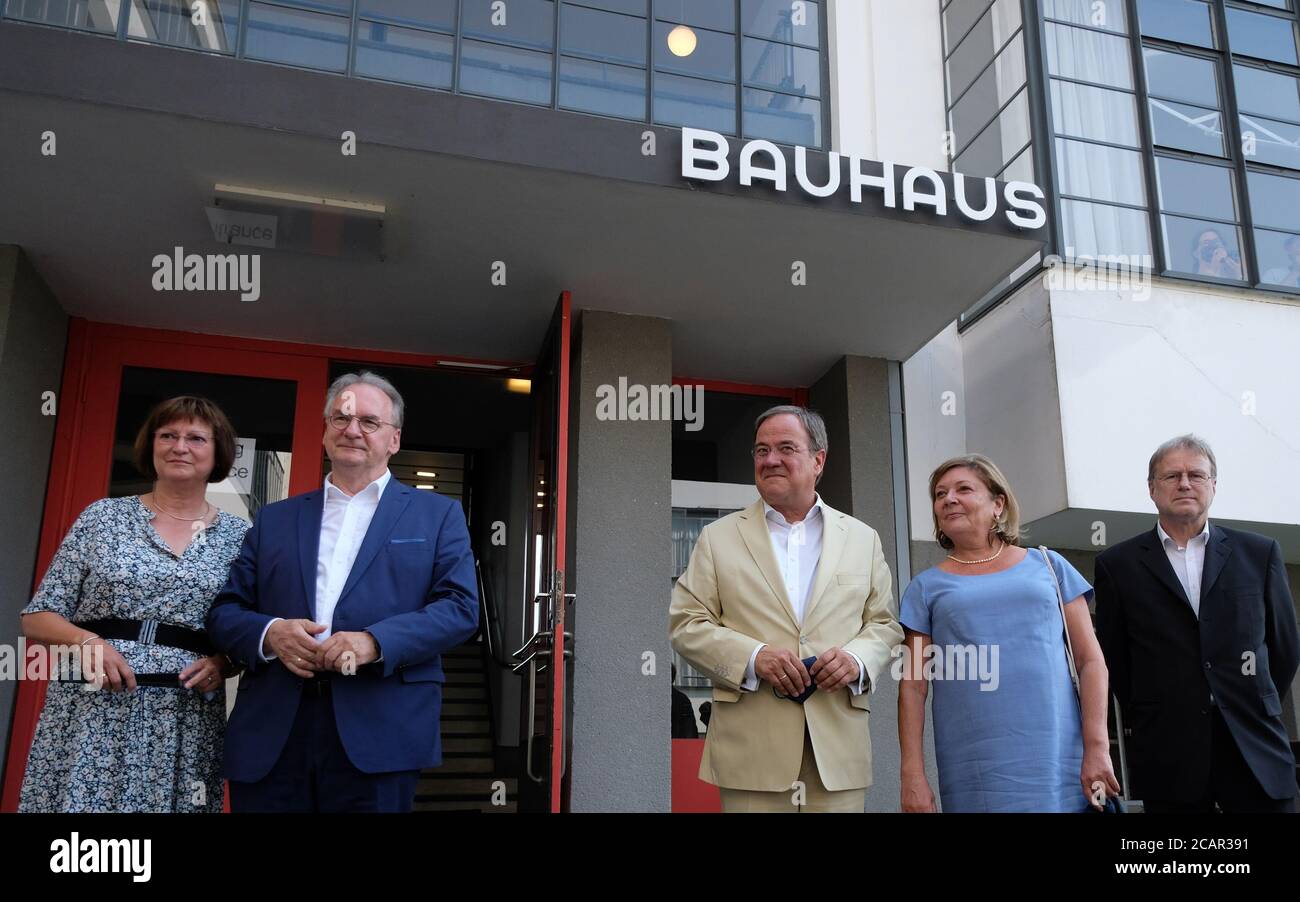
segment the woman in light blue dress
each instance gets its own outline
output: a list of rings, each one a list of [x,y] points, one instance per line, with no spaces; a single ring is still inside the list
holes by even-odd
[[[1093,589],[1061,555],[1048,551],[1052,570],[1041,552],[1019,547],[1018,506],[1005,478],[992,461],[980,455],[968,455],[942,463],[929,480],[937,540],[949,553],[944,562],[917,575],[903,595],[900,616],[907,637],[894,671],[900,679],[899,724],[902,759],[902,810],[936,811],[934,795],[925,776],[923,746],[926,695],[931,688],[940,802],[945,812],[1081,812],[1120,792],[1110,759],[1107,725],[1108,674],[1087,612]],[[1080,683],[1077,696],[1070,673],[1056,582],[1060,585]]]

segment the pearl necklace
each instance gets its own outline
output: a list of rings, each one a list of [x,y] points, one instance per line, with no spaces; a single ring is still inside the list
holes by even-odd
[[[998,558],[1007,545],[1003,542],[996,553],[990,557],[976,560],[962,560],[950,554],[946,556],[957,563],[970,565],[990,562]]]
[[[184,517],[176,515],[164,508],[155,496],[151,500],[153,506],[157,508],[159,512],[163,513],[175,520],[192,523],[201,522],[205,522],[211,511],[211,504],[205,501],[205,509],[199,517]]]

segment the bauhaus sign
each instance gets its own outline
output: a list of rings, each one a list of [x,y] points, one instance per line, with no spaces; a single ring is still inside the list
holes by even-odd
[[[824,175],[815,180],[810,174],[809,149],[797,145],[793,150],[793,183],[799,191],[814,198],[829,198],[846,192],[852,204],[862,204],[867,191],[875,193],[885,208],[903,210],[911,213],[922,207],[939,216],[950,216],[949,190],[945,178],[935,170],[920,166],[902,167],[891,162],[875,163],[855,155],[825,154]],[[1031,182],[1009,181],[1000,188],[994,178],[969,178],[955,171],[952,175],[951,205],[962,218],[974,222],[985,222],[1001,214],[1014,227],[1029,230],[1042,228],[1046,222],[1043,191]],[[719,132],[692,128],[682,128],[681,176],[695,181],[724,182],[731,177],[730,140]],[[746,141],[740,149],[737,165],[739,184],[748,188],[760,181],[779,193],[790,189],[790,164],[785,151],[772,142],[762,139]],[[844,174],[842,160],[847,159],[847,178]],[[867,170],[879,167],[879,174]],[[898,175],[902,171],[900,191]]]

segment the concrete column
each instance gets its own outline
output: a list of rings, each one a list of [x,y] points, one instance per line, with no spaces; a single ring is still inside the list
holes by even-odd
[[[878,531],[893,579],[896,611],[901,591],[895,503],[905,504],[905,498],[896,498],[895,485],[906,485],[902,478],[903,460],[895,457],[894,448],[902,446],[891,417],[890,362],[882,359],[847,356],[839,360],[811,387],[809,404],[826,419],[829,446],[826,468],[817,490],[826,503],[857,518]],[[898,684],[888,669],[878,676],[872,694],[870,726],[873,762],[873,786],[867,790],[866,811],[895,813],[900,807],[900,756],[897,725]],[[937,791],[937,771],[934,764],[931,722],[927,713],[926,742],[927,769],[932,787]]]
[[[30,601],[54,435],[55,417],[46,413],[45,392],[55,392],[55,402],[61,406],[64,400],[59,394],[69,319],[18,246],[0,246],[0,383],[4,388],[8,418],[4,441],[0,446],[0,473],[6,474],[0,499],[0,585],[0,642],[15,643],[19,634],[17,613]],[[3,731],[3,755],[7,755],[17,681],[0,681],[0,727]]]
[[[669,811],[671,786],[670,661],[667,620],[671,588],[671,421],[597,420],[597,387],[619,385],[671,385],[671,337],[669,320],[583,310],[578,321],[572,373],[570,420],[571,535],[574,541],[572,590],[577,594],[571,617],[574,626],[573,745],[570,804],[573,811]],[[646,652],[654,654],[655,674],[643,674]]]

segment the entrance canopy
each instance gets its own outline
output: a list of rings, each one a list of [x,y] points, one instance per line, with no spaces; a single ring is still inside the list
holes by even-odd
[[[33,28],[0,28],[0,101],[7,125],[0,134],[0,242],[22,245],[66,311],[92,320],[301,342],[515,361],[531,360],[560,290],[572,291],[574,306],[672,319],[675,371],[683,375],[769,384],[807,385],[844,353],[904,360],[1042,246],[1044,230],[1014,230],[1004,222],[971,224],[958,217],[875,209],[737,183],[702,185],[682,178],[679,131]],[[382,259],[347,259],[219,244],[206,214],[218,183],[382,205]],[[187,254],[260,253],[260,291],[255,301],[240,301],[240,291],[155,290],[155,259],[180,247]],[[54,155],[41,155],[45,134],[54,135]],[[656,154],[644,153],[647,132],[656,137]],[[355,154],[346,154],[346,131],[355,135]],[[65,67],[71,45],[80,65]]]

